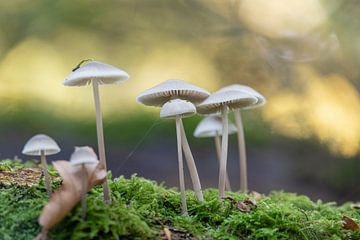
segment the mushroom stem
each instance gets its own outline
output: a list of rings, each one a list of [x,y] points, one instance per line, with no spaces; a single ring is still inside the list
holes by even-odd
[[[217,157],[219,164],[220,166],[221,156],[221,139],[220,135],[217,134],[214,138],[215,142]],[[231,188],[229,177],[227,172],[226,172],[225,189],[228,191],[232,191]]]
[[[240,191],[245,192],[248,190],[247,175],[247,168],[246,151],[244,134],[243,127],[240,110],[238,109],[234,111],[235,120],[238,131],[237,130],[238,144],[239,153],[240,169]]]
[[[106,172],[107,170],[104,140],[103,130],[102,113],[101,114],[100,99],[99,95],[98,82],[96,81],[92,81],[94,100],[96,111],[96,119],[97,135],[99,154],[99,158],[100,162],[104,165]],[[111,204],[110,194],[110,190],[108,184],[107,178],[105,178],[105,180],[102,185],[103,189],[104,199],[106,203]]]
[[[200,202],[204,202],[204,199],[203,194],[201,189],[201,185],[199,177],[194,159],[186,136],[182,120],[180,119],[181,130],[181,134],[182,146],[187,163],[187,164],[190,174],[194,191],[197,198]]]
[[[182,209],[181,214],[183,215],[187,215],[187,211],[186,194],[185,190],[184,173],[183,164],[182,147],[182,143],[181,138],[182,140],[181,131],[181,120],[180,116],[177,116],[176,119],[176,124],[177,144],[178,157],[179,171],[179,178],[181,195]]]
[[[50,176],[48,172],[48,168],[46,158],[45,153],[42,149],[41,152],[41,164],[43,171],[45,179],[45,181],[46,191],[49,198],[51,197],[52,191],[51,184],[51,180]]]
[[[222,146],[221,158],[219,174],[219,198],[222,200],[224,196],[225,188],[225,179],[227,160],[228,140],[228,110],[226,105],[224,105],[221,110],[223,127],[222,137],[222,141],[221,148]]]
[[[84,163],[81,164],[82,172],[82,186],[81,201],[82,207],[81,216],[84,221],[86,217],[87,205],[86,198],[87,188],[87,184],[88,180],[87,171]]]

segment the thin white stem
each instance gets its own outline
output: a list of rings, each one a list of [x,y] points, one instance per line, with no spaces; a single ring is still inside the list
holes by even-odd
[[[99,154],[99,156],[100,162],[104,165],[106,172],[107,170],[105,151],[105,146],[104,141],[103,126],[101,109],[100,104],[100,100],[98,86],[98,82],[94,80],[95,81],[92,81],[94,100],[96,112],[96,119],[97,135]],[[106,203],[111,204],[110,191],[107,180],[107,178],[105,178],[105,180],[103,184],[103,189],[104,199]]]
[[[219,198],[222,200],[224,196],[225,190],[225,179],[227,160],[228,140],[228,112],[227,107],[228,106],[224,105],[221,110],[222,118],[223,129],[222,136],[222,143],[221,145],[222,149],[221,154],[221,158],[219,174]]]
[[[43,171],[45,179],[46,192],[47,192],[48,197],[50,198],[52,193],[51,182],[51,178],[48,172],[48,168],[46,158],[45,153],[42,149],[41,151],[41,164]]]
[[[217,157],[219,165],[220,165],[221,155],[221,137],[220,135],[216,135],[214,138],[215,142]],[[227,172],[226,172],[225,189],[228,191],[232,191],[231,189],[230,180]]]
[[[187,164],[190,174],[194,191],[197,198],[200,202],[204,202],[204,199],[203,194],[201,189],[201,185],[199,177],[196,166],[195,161],[190,148],[185,132],[183,124],[181,118],[180,120],[181,130],[182,142],[182,146],[187,163]]]
[[[88,181],[87,171],[84,162],[81,167],[82,167],[82,187],[81,200],[82,208],[81,215],[83,220],[85,220],[86,216],[87,206],[86,197]]]
[[[239,109],[234,112],[235,120],[237,128],[238,146],[239,153],[240,171],[240,191],[245,192],[248,190],[247,175],[247,168],[246,151],[245,140],[243,127],[240,110]]]
[[[181,120],[180,116],[177,116],[176,119],[176,124],[177,144],[178,159],[179,171],[179,179],[181,196],[182,208],[181,214],[183,215],[187,215],[187,210],[186,195],[185,188],[184,175],[183,162],[182,149],[182,145],[181,138],[182,140],[181,131]]]

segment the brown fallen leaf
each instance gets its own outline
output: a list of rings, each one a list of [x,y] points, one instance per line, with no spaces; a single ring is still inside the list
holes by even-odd
[[[360,205],[353,205],[352,208],[355,209],[360,210]]]
[[[164,231],[164,233],[167,240],[171,240],[172,239],[171,236],[171,231],[167,228],[165,226]]]
[[[262,197],[263,199],[263,195],[258,192],[254,191],[253,190],[250,194],[252,195],[255,200],[260,200]]]
[[[343,224],[343,228],[348,230],[357,231],[355,230],[360,230],[360,225],[356,223],[353,219],[347,216],[343,216],[342,220]]]
[[[257,208],[256,201],[257,200],[247,198],[240,202],[236,201],[234,198],[227,196],[229,197],[225,197],[226,200],[230,200],[233,206],[235,207],[242,212],[249,212]]]
[[[81,167],[73,166],[67,161],[62,160],[53,162],[54,168],[58,171],[60,175],[63,180],[62,186],[56,192],[52,194],[50,201],[44,207],[39,218],[39,223],[42,227],[42,231],[37,238],[38,240],[42,240],[46,239],[46,235],[49,229],[61,221],[73,208],[81,199],[82,185],[82,176]],[[89,177],[86,192],[96,185],[100,184],[104,181],[106,176],[106,172],[102,163],[96,164],[86,165],[86,170]]]

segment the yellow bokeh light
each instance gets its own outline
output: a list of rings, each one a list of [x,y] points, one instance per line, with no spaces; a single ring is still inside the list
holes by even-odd
[[[301,87],[296,91],[280,91],[275,95],[270,97],[266,108],[264,108],[265,116],[273,125],[274,129],[278,132],[287,136],[302,138],[306,138],[310,136],[315,136],[322,142],[328,145],[330,149],[333,153],[340,154],[350,157],[358,153],[360,146],[360,98],[349,81],[342,76],[334,74],[335,75],[323,76],[316,72],[310,67],[305,65],[296,67],[296,84]]]

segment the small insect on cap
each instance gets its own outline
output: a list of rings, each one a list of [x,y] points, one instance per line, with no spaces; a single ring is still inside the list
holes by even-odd
[[[83,64],[81,64],[85,61],[82,61],[65,80],[64,83],[65,86],[82,86],[90,84],[92,81],[96,81],[100,84],[104,85],[115,84],[121,83],[129,78],[128,73],[111,65],[103,63],[96,61],[87,61]]]
[[[201,114],[209,114],[216,113],[220,112],[223,106],[227,106],[229,110],[240,109],[251,105],[257,102],[257,98],[250,94],[238,91],[229,90],[227,91],[217,91],[212,94],[205,100],[197,106],[197,112]]]
[[[209,92],[199,87],[181,80],[175,79],[171,79],[159,84],[154,87],[147,90],[143,92],[137,97],[137,101],[145,105],[152,106],[161,106],[167,102],[172,99],[177,98],[189,101],[193,103],[198,103],[202,101],[207,98],[210,94]]]
[[[223,127],[222,120],[220,116],[211,115],[204,118],[197,126],[194,132],[194,136],[198,138],[214,137],[222,135],[222,131]],[[235,125],[230,121],[228,123],[228,127],[229,135],[237,132],[237,129]]]
[[[94,164],[99,162],[99,161],[96,154],[92,148],[87,146],[82,146],[84,147],[75,147],[75,151],[72,154],[69,161],[71,165],[90,164]]]
[[[256,108],[259,107],[260,107],[266,104],[266,98],[261,94],[252,88],[248,86],[239,84],[233,84],[220,89],[219,91],[227,91],[232,90],[239,91],[251,94],[257,98],[257,102],[252,105],[242,108],[243,110]]]
[[[38,134],[29,139],[25,145],[22,151],[22,154],[32,156],[39,156],[41,155],[41,151],[44,151],[45,156],[46,155],[51,155],[56,154],[60,152],[60,148],[56,142],[50,137],[46,135],[42,134]]]
[[[160,112],[160,118],[164,118],[171,119],[178,117],[176,116],[184,117],[188,117],[192,116],[196,113],[196,109],[194,105],[190,102],[185,100],[177,99],[173,99],[163,105]]]

